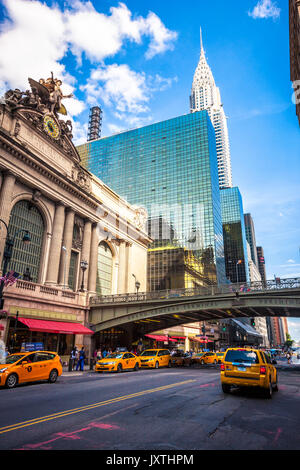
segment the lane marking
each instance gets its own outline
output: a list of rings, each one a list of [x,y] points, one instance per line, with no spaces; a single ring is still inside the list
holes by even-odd
[[[0,434],[9,432],[30,426],[52,420],[78,413],[91,410],[96,408],[116,403],[133,398],[135,398],[149,394],[154,393],[161,391],[195,382],[197,380],[185,380],[187,381],[180,382],[173,384],[163,386],[152,389],[146,390],[128,395],[118,397],[101,402],[93,404],[56,413],[27,421],[22,422],[0,428]]]

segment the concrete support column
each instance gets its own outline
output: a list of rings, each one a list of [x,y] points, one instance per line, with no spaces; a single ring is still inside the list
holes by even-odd
[[[73,233],[75,213],[74,210],[69,210],[66,215],[63,235],[63,239],[62,243],[66,250],[62,249],[61,254],[61,258],[59,274],[59,285],[64,287],[65,290],[68,285],[68,281],[70,262],[71,253],[73,237]]]
[[[97,268],[98,270],[98,248],[99,242],[98,235],[97,226],[96,224],[92,226],[91,243],[90,255],[89,264],[88,287],[88,291],[92,294],[96,294]]]
[[[65,218],[65,206],[59,203],[56,207],[54,219],[53,223],[52,236],[49,255],[46,285],[57,286],[62,246],[62,242],[64,226]]]
[[[11,205],[12,199],[16,178],[12,173],[8,172],[3,174],[3,177],[0,194],[0,217],[8,226],[11,210]],[[7,234],[6,228],[4,227],[3,223],[0,223],[1,230],[0,233],[0,267],[2,263],[3,256]]]
[[[91,221],[87,220],[84,227],[83,241],[81,255],[81,261],[85,261],[89,263],[90,261],[91,236],[92,225]],[[87,289],[89,273],[89,267],[85,272],[84,276],[84,280],[83,287],[86,292]],[[81,268],[80,273],[80,283],[79,285],[81,289],[82,283],[83,273]]]

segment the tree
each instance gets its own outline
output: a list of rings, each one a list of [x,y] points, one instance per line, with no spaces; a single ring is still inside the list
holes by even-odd
[[[286,336],[286,340],[284,344],[284,348],[287,349],[291,348],[293,346],[294,342],[294,340],[292,340],[290,334],[287,333]]]

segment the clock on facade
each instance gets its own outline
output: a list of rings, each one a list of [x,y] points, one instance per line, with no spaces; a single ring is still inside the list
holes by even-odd
[[[44,118],[44,129],[49,136],[56,140],[59,138],[60,134],[59,126],[53,118],[52,116],[46,115]]]

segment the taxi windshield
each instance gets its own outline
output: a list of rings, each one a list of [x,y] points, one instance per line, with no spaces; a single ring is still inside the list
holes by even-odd
[[[116,359],[121,359],[123,355],[123,353],[112,353],[108,355],[104,358],[106,359],[108,358],[113,359],[111,358]]]
[[[9,356],[8,356],[5,361],[6,364],[12,364],[25,357],[25,355],[17,354],[13,354]]]
[[[226,355],[225,362],[245,362],[255,364],[255,363],[259,363],[259,359],[257,354],[255,351],[243,350],[229,350]]]
[[[141,356],[155,356],[157,355],[157,351],[153,350],[145,350],[147,351],[143,351],[141,354]]]

